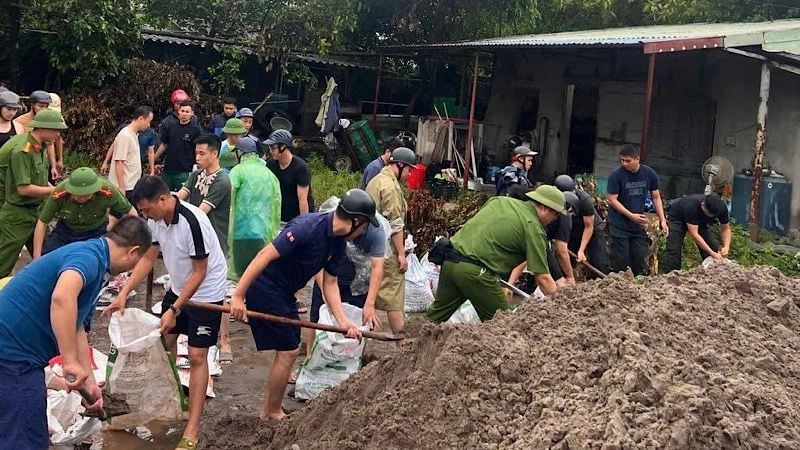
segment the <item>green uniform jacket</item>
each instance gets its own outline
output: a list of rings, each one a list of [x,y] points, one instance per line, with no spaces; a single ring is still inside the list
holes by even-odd
[[[33,145],[39,145],[37,141],[28,133],[24,133],[12,137],[0,149],[0,207],[5,202],[6,196],[6,178],[8,173],[11,154],[13,150],[24,148],[26,144],[30,142]],[[49,159],[48,162],[48,166],[47,171],[49,171]],[[16,191],[16,186],[13,190]]]
[[[521,263],[527,260],[529,271],[533,273],[549,273],[546,254],[548,241],[544,228],[540,223],[531,203],[522,201],[509,197],[494,197],[489,200],[477,214],[467,221],[465,225],[451,238],[452,245],[462,255],[477,261],[497,275],[505,276]]]
[[[84,203],[79,203],[66,190],[67,180],[59,183],[51,196],[47,198],[38,219],[46,224],[55,218],[61,219],[68,228],[78,233],[93,230],[101,226],[108,220],[109,212],[118,218],[128,214],[132,207],[123,194],[107,180],[103,180],[100,190],[88,201]]]

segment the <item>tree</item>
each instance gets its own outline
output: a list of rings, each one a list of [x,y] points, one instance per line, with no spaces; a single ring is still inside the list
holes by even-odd
[[[34,0],[28,3],[5,0],[0,5],[6,14],[5,19],[9,30],[4,58],[12,87],[19,88],[19,56],[20,41],[34,33],[41,36],[41,45],[47,52],[51,65],[63,74],[73,75],[75,84],[84,87],[101,85],[109,77],[118,74],[122,59],[139,47],[141,39],[139,33],[141,23],[130,2],[111,0]]]

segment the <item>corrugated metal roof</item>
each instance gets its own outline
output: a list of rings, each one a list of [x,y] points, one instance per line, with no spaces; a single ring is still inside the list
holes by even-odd
[[[193,39],[191,36],[181,37],[171,36],[163,34],[157,30],[143,30],[141,34],[144,39],[149,41],[167,43],[175,45],[191,46],[205,48],[211,44],[217,50],[224,47],[237,47],[243,49],[246,53],[254,54],[253,50],[249,46],[237,43],[232,41],[228,42],[210,42],[207,38],[201,37]],[[342,59],[304,53],[291,53],[289,58],[293,60],[319,64],[347,67],[376,71],[377,67],[370,65]]]
[[[753,45],[762,41],[756,42],[759,35],[772,31],[800,29],[800,19],[753,23],[709,23],[678,25],[664,25],[577,31],[557,33],[528,35],[467,41],[438,43],[400,47],[394,48],[477,48],[494,47],[498,48],[509,47],[542,47],[563,46],[567,47],[618,46],[637,46],[645,43],[675,40],[753,35],[754,41],[738,39],[736,45]]]

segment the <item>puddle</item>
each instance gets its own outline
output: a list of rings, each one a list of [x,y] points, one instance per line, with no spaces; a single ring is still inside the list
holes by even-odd
[[[172,450],[180,439],[184,424],[172,422],[151,422],[145,427],[137,427],[136,429],[124,431],[101,431],[94,436],[94,441],[89,449],[93,450],[107,450],[114,449],[137,450]]]

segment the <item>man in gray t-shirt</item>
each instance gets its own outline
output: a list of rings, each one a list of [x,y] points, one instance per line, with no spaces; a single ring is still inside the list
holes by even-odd
[[[186,182],[177,193],[179,198],[200,208],[209,218],[217,236],[224,255],[227,257],[228,245],[228,233],[230,212],[231,186],[229,177],[221,168],[219,162],[219,150],[221,143],[217,136],[209,133],[201,136],[196,140],[196,159],[198,170],[192,172]]]

